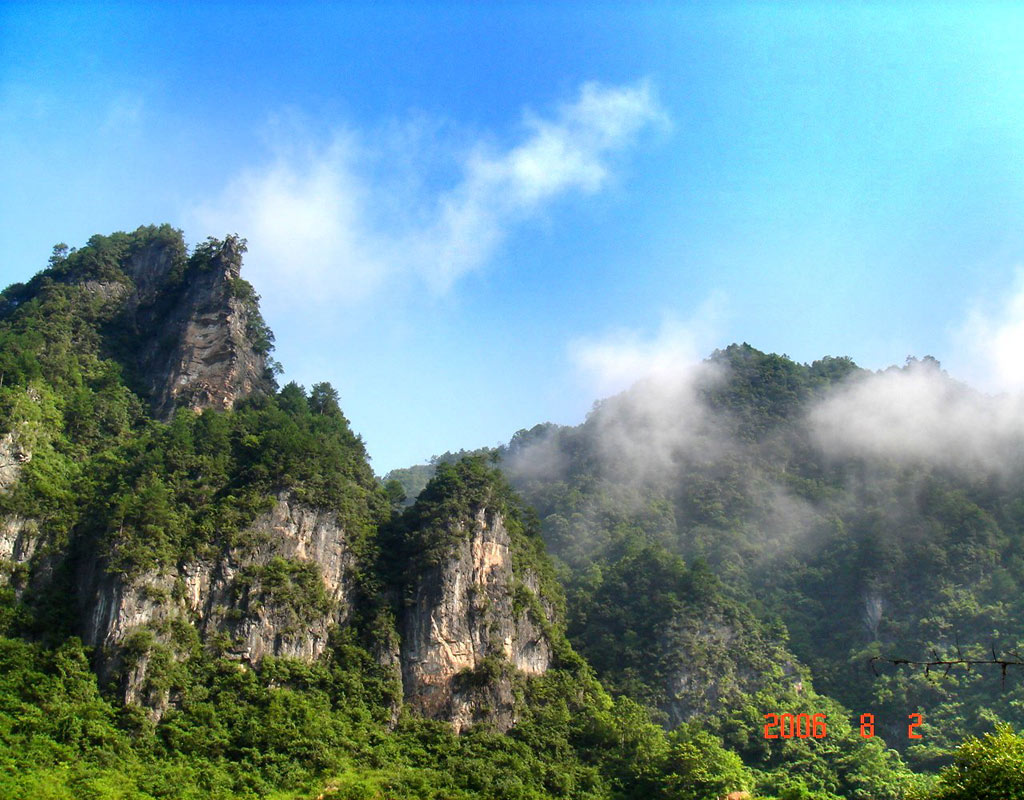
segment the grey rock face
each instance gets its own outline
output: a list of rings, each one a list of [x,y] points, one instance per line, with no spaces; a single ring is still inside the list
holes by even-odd
[[[769,679],[786,678],[798,691],[802,689],[801,676],[792,658],[781,645],[752,634],[744,622],[709,608],[700,616],[690,616],[678,620],[666,631],[661,644],[673,669],[667,671],[665,688],[667,699],[661,706],[671,728],[692,720],[709,717],[724,705],[739,702],[744,695],[754,694],[765,686]]]
[[[11,576],[16,566],[28,564],[39,549],[40,541],[40,534],[36,520],[24,518],[18,514],[0,519],[0,585],[11,584]],[[31,460],[31,454],[19,441],[20,437],[15,432],[10,432],[0,437],[0,494],[9,491],[18,480],[24,465]],[[23,587],[15,580],[14,585],[18,595]]]
[[[126,265],[125,269],[135,285],[129,302],[136,308],[153,303],[168,281],[175,264],[174,253],[166,245],[152,244],[134,253]]]
[[[401,623],[401,663],[405,701],[418,712],[433,718],[448,720],[458,732],[476,721],[487,720],[503,731],[515,724],[514,689],[518,677],[545,673],[551,661],[551,647],[538,621],[533,619],[529,608],[516,601],[516,593],[537,592],[536,575],[514,576],[509,535],[501,516],[481,508],[469,523],[468,536],[462,537],[448,560],[422,574],[414,588],[413,603],[405,610]]]
[[[197,411],[207,407],[230,408],[236,399],[256,393],[272,391],[272,382],[266,374],[266,357],[254,349],[249,332],[256,308],[251,302],[237,296],[234,288],[240,276],[241,254],[236,243],[230,238],[204,269],[190,272],[185,282],[173,292],[156,290],[169,267],[165,253],[143,251],[131,263],[137,285],[132,300],[137,306],[135,324],[145,343],[138,354],[138,367],[155,414],[163,418],[169,418],[177,406],[183,405]]]
[[[154,242],[132,253],[121,264],[125,276],[114,280],[85,279],[80,285],[106,305],[106,313],[116,318],[133,332],[140,345],[121,357],[140,383],[139,389],[149,398],[153,414],[167,420],[180,404],[197,411],[209,407],[230,408],[237,398],[273,390],[273,381],[267,376],[267,357],[253,346],[252,325],[258,313],[254,298],[238,293],[243,247],[235,237],[228,237],[203,265],[185,266],[183,253],[168,242]]]
[[[28,520],[18,516],[13,516],[3,520],[0,524],[0,561],[9,561],[16,564],[28,562],[35,553],[38,543],[38,527],[34,520]]]
[[[6,491],[17,481],[23,465],[31,460],[31,453],[22,446],[13,432],[9,432],[0,437],[0,493]]]
[[[229,656],[246,665],[257,665],[266,655],[285,656],[311,661],[323,653],[331,627],[346,620],[351,610],[352,583],[349,575],[354,559],[335,515],[293,503],[283,494],[273,509],[256,520],[244,535],[249,547],[226,550],[219,558],[182,563],[176,572],[150,572],[131,580],[92,568],[79,578],[83,601],[83,641],[98,650],[97,669],[101,682],[120,679],[126,702],[140,702],[160,714],[170,700],[168,693],[152,692],[152,655],[161,650],[177,661],[187,657],[190,648],[220,640]],[[316,584],[290,584],[288,575],[297,568]],[[295,595],[312,590],[317,603],[299,603]]]

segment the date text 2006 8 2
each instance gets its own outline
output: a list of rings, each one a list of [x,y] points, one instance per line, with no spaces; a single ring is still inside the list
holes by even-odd
[[[827,719],[824,713],[811,714],[769,713],[764,715],[764,739],[811,738],[823,738],[827,736]],[[860,715],[860,734],[862,738],[872,738],[875,734],[875,718],[873,714],[866,713]],[[921,713],[910,713],[908,717],[907,735],[909,739],[921,739],[924,737],[915,730],[925,721]]]

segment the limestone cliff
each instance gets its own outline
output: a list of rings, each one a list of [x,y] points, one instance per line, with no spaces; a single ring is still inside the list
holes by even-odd
[[[0,416],[0,585],[38,623],[32,634],[56,626],[87,644],[102,687],[158,716],[184,696],[193,674],[232,659],[244,670],[272,656],[311,661],[336,655],[357,639],[396,710],[399,696],[416,712],[451,723],[457,731],[483,721],[505,731],[517,721],[517,699],[527,677],[544,673],[552,661],[555,609],[538,529],[526,532],[520,510],[499,472],[474,459],[442,470],[407,514],[395,514],[329,384],[317,384],[309,395],[296,384],[277,391],[268,366],[271,336],[262,320],[252,287],[240,278],[243,240],[210,240],[188,254],[179,231],[164,226],[94,238],[78,252],[56,247],[49,270],[0,294],[0,333],[9,332],[22,357],[4,362]],[[238,399],[263,392],[273,396],[236,414],[174,414],[179,408],[230,410]]]
[[[8,490],[17,480],[23,465],[31,460],[31,453],[23,444],[14,432],[9,432],[0,437],[0,493]]]
[[[256,665],[268,654],[311,661],[323,654],[331,627],[345,622],[351,610],[353,556],[336,515],[296,503],[282,493],[271,511],[259,517],[243,534],[247,546],[227,548],[215,557],[181,563],[173,570],[153,571],[128,580],[121,574],[108,572],[96,561],[85,562],[79,576],[82,641],[97,648],[97,670],[103,683],[117,682],[126,702],[139,702],[159,712],[172,700],[173,682],[166,679],[170,666],[188,658],[193,647],[216,647],[243,664]]]
[[[257,666],[268,654],[311,661],[323,655],[333,626],[347,624],[356,606],[354,570],[359,566],[346,532],[334,514],[303,505],[282,492],[274,506],[242,534],[247,546],[225,548],[219,555],[180,563],[173,569],[155,570],[130,578],[106,570],[101,561],[84,560],[76,580],[83,642],[96,648],[96,669],[103,684],[116,685],[125,702],[140,703],[157,717],[176,700],[175,669],[202,648],[214,649],[246,666]],[[502,514],[482,507],[466,519],[454,522],[459,538],[441,564],[419,571],[409,601],[399,613],[399,645],[392,650],[381,641],[381,662],[392,662],[400,674],[405,702],[417,713],[451,723],[457,732],[483,720],[504,731],[515,725],[517,693],[526,677],[545,673],[552,660],[549,619],[555,614],[550,603],[542,600],[538,577],[530,568],[514,568],[512,535]],[[12,551],[17,531],[0,539]]]
[[[718,709],[732,705],[772,684],[788,686],[798,693],[803,689],[803,670],[798,661],[781,643],[767,638],[753,625],[749,615],[735,608],[717,607],[710,603],[703,608],[691,608],[670,623],[658,641],[664,670],[664,700],[658,704],[671,728],[694,719],[707,719]]]
[[[156,416],[167,418],[180,404],[198,411],[207,407],[230,408],[238,398],[273,389],[267,370],[267,333],[260,317],[251,288],[239,278],[244,244],[232,236],[195,258],[178,286],[168,286],[172,266],[166,253],[151,247],[137,253],[128,265],[135,286],[126,310],[143,343],[136,354],[136,368]]]
[[[38,544],[38,526],[34,520],[29,520],[17,515],[5,518],[0,525],[0,562],[6,561],[15,564],[25,564],[33,557]]]
[[[54,276],[83,288],[100,303],[107,352],[121,361],[137,390],[147,398],[156,417],[167,419],[181,405],[197,410],[208,407],[229,408],[237,398],[273,389],[273,380],[267,368],[272,336],[263,322],[252,287],[240,277],[245,241],[230,235],[222,241],[210,239],[187,257],[179,231],[171,236],[143,237],[98,274],[69,259],[74,265]]]
[[[544,674],[552,660],[551,645],[543,629],[547,612],[538,599],[538,576],[529,571],[517,575],[513,568],[510,534],[502,514],[481,507],[469,518],[453,522],[460,534],[447,559],[420,574],[412,588],[412,602],[405,608],[401,622],[401,664],[405,701],[416,711],[430,717],[450,721],[457,731],[485,719],[501,730],[508,730],[516,721],[515,688],[522,676]]]
[[[272,336],[263,322],[252,287],[239,277],[245,242],[229,235],[224,241],[210,239],[188,256],[181,233],[168,226],[148,227],[133,233],[94,238],[80,251],[55,253],[50,267],[26,285],[16,284],[0,296],[0,319],[7,319],[31,301],[46,297],[48,284],[65,287],[66,304],[56,303],[35,312],[41,316],[15,325],[31,328],[43,321],[57,329],[72,328],[85,365],[103,357],[119,361],[121,376],[148,402],[155,416],[167,419],[180,404],[198,411],[206,407],[229,408],[241,397],[274,391],[275,384],[267,363]],[[0,429],[0,496],[12,492],[38,444],[46,451],[57,433],[58,409],[51,394],[34,385],[20,386],[0,369],[0,387],[7,379],[9,430]],[[37,582],[66,556],[68,532],[18,513],[0,516],[0,584],[34,573]],[[32,558],[45,551],[46,563],[31,567]],[[102,413],[94,408],[83,415],[97,417]],[[74,379],[82,381],[81,363]],[[23,580],[14,581],[20,592]]]

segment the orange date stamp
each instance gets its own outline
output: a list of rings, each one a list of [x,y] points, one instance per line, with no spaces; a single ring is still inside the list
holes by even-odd
[[[763,715],[765,720],[764,739],[825,738],[828,734],[827,715],[823,713],[810,714],[768,713]],[[867,739],[873,738],[875,734],[875,715],[870,713],[860,714],[860,737]],[[924,722],[923,714],[915,713],[908,714],[907,739],[922,739],[923,735],[914,730]]]

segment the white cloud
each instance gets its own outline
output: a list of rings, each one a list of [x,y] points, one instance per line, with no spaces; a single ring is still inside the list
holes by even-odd
[[[357,300],[376,290],[394,267],[388,260],[390,244],[368,225],[366,207],[373,202],[373,189],[355,170],[360,150],[353,134],[337,133],[329,147],[316,153],[298,147],[278,156],[272,163],[240,173],[215,201],[195,209],[196,226],[206,233],[220,235],[236,231],[250,242],[245,271],[271,305],[303,305],[342,298]]]
[[[654,337],[645,337],[636,331],[621,329],[599,338],[577,339],[569,344],[569,357],[579,371],[585,375],[598,395],[606,395],[621,391],[641,380],[651,379],[659,383],[668,383],[685,378],[702,357],[707,355],[715,341],[724,302],[722,296],[716,294],[702,304],[690,320],[683,322],[671,316],[664,317]]]
[[[415,135],[399,137],[349,131],[335,135],[327,148],[296,142],[278,148],[272,161],[234,177],[219,198],[193,209],[193,225],[205,234],[236,232],[248,239],[247,274],[271,304],[308,305],[310,301],[357,301],[398,282],[417,281],[436,293],[446,292],[461,277],[485,265],[513,226],[542,212],[548,203],[571,192],[594,193],[608,183],[614,154],[630,146],[643,129],[666,121],[647,83],[611,88],[588,82],[574,102],[562,106],[549,119],[528,113],[524,119],[524,135],[519,143],[501,150],[477,141],[455,158],[454,178],[444,187],[413,171],[425,169],[426,157],[411,157],[400,148],[422,145]]]
[[[689,320],[683,321],[669,315],[664,316],[655,334],[646,337],[632,330],[617,330],[598,338],[576,340],[569,345],[569,358],[599,396],[615,395],[601,402],[600,411],[591,416],[587,424],[595,426],[597,452],[605,469],[631,481],[653,480],[672,473],[673,465],[682,459],[722,452],[724,438],[698,396],[700,387],[711,385],[720,378],[720,370],[703,360],[717,337],[724,300],[718,293],[703,303]]]
[[[964,354],[963,363],[957,363],[958,372],[963,372],[975,382],[992,390],[1024,391],[1024,269],[1018,269],[1010,292],[996,309],[986,309],[978,302],[970,312],[965,322],[956,332],[959,349]]]
[[[953,380],[932,361],[913,362],[903,369],[891,368],[883,372],[863,374],[832,390],[808,416],[818,442],[827,453],[882,458],[899,463],[928,463],[950,468],[978,468],[999,474],[1021,467],[1024,456],[1024,287],[1024,269],[1018,269],[1010,292],[999,302],[976,301],[962,323],[953,332],[953,355],[949,360],[950,370],[984,392]]]

